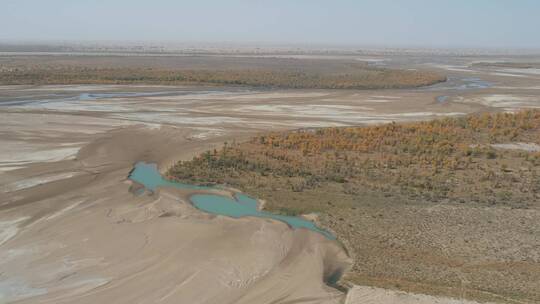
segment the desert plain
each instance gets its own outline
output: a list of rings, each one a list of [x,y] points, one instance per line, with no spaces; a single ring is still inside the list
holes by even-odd
[[[417,212],[431,245],[441,250],[430,259],[453,254],[466,244],[460,241],[473,230],[469,224],[483,227],[481,237],[470,237],[481,249],[470,253],[469,263],[488,264],[497,277],[505,274],[497,270],[497,263],[526,263],[535,268],[514,287],[504,285],[505,291],[516,290],[516,295],[475,288],[468,273],[459,272],[462,265],[452,265],[463,284],[461,297],[454,290],[446,294],[439,289],[407,289],[408,284],[394,285],[376,280],[365,279],[367,285],[327,284],[329,277],[336,273],[347,274],[354,258],[343,243],[304,229],[292,229],[282,222],[254,217],[233,218],[205,213],[189,203],[193,190],[166,188],[141,193],[128,177],[137,161],[155,163],[163,174],[178,161],[190,159],[204,151],[220,147],[225,142],[240,142],[267,132],[314,128],[373,125],[427,120],[486,112],[512,112],[540,107],[540,56],[531,55],[423,52],[373,51],[366,54],[231,54],[206,54],[174,56],[83,55],[0,53],[1,72],[8,76],[16,69],[42,64],[72,68],[102,68],[113,62],[123,69],[138,64],[155,68],[186,65],[191,69],[209,69],[224,61],[220,69],[287,66],[292,62],[334,68],[360,63],[373,67],[438,73],[446,80],[433,85],[407,88],[369,89],[290,88],[222,83],[127,83],[13,84],[7,81],[0,88],[0,303],[389,303],[471,303],[475,302],[532,303],[540,302],[540,198],[530,202],[526,209],[495,205],[482,213],[482,207],[476,207],[464,221],[444,230],[428,216],[448,215],[460,207],[434,204]],[[383,263],[392,263],[386,252],[380,252],[380,259],[370,259],[371,267],[384,267]],[[381,235],[388,231],[388,223],[378,225],[374,221],[368,234]],[[508,149],[539,149],[533,144],[509,143]],[[207,190],[230,197],[236,189]],[[486,259],[479,258],[482,249],[490,253]],[[391,236],[399,243],[399,232]],[[473,217],[481,212],[476,224]]]

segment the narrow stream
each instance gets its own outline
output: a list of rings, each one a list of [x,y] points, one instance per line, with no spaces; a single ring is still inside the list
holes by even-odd
[[[234,218],[239,218],[249,216],[274,219],[286,223],[293,229],[304,228],[321,234],[327,238],[332,240],[336,238],[329,232],[316,226],[313,222],[299,217],[281,215],[259,210],[257,200],[241,193],[235,193],[234,199],[224,196],[213,194],[194,194],[190,199],[193,205],[200,210],[209,213],[222,215]],[[129,179],[141,184],[147,189],[151,191],[155,191],[157,187],[173,187],[181,189],[207,190],[220,189],[212,186],[197,186],[170,181],[163,178],[157,169],[156,165],[143,162],[138,162],[130,174]]]

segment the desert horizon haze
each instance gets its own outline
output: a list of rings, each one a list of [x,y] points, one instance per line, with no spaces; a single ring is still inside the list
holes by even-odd
[[[79,41],[89,40],[227,42],[293,43],[435,47],[540,48],[537,30],[540,26],[540,2],[531,0],[512,1],[506,0],[474,0],[434,1],[422,0],[400,1],[393,0],[365,1],[342,0],[329,2],[321,0],[278,1],[253,1],[243,0],[221,1],[214,0],[186,1],[158,0],[154,1],[126,0],[102,1],[80,1],[58,0],[45,1],[33,0],[3,0],[0,15],[0,40],[19,41]]]

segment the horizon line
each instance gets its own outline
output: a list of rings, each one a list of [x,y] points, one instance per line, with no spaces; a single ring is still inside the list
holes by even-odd
[[[394,44],[390,43],[385,44],[375,43],[358,43],[336,42],[319,42],[315,41],[311,42],[271,41],[229,41],[225,40],[221,41],[170,40],[156,39],[70,39],[24,39],[0,38],[0,44],[17,46],[30,45],[38,45],[61,46],[78,45],[82,46],[94,44],[103,44],[103,46],[112,46],[106,44],[119,44],[115,46],[135,46],[132,44],[142,44],[142,46],[161,46],[163,47],[184,46],[188,44],[193,44],[189,47],[214,46],[226,46],[237,47],[258,48],[259,46],[271,48],[285,47],[306,48],[329,48],[342,49],[346,48],[373,49],[399,49],[422,50],[482,50],[491,51],[495,50],[536,51],[540,51],[540,47],[526,46],[486,46],[464,45],[447,45],[435,44],[431,45],[419,44],[402,44],[398,43]]]

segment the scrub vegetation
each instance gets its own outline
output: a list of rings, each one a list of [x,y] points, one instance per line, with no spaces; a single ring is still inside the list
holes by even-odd
[[[0,73],[0,83],[4,85],[23,84],[150,84],[171,85],[194,84],[239,85],[263,87],[324,89],[367,89],[406,88],[424,86],[444,81],[445,77],[431,72],[425,72],[368,68],[349,73],[326,74],[314,73],[308,73],[300,71],[260,70],[172,70],[138,69],[102,69],[74,68],[72,69],[47,69],[15,70]]]
[[[73,84],[148,84],[171,85],[197,84],[214,85],[237,85],[261,87],[322,89],[365,89],[410,88],[430,85],[445,81],[446,76],[430,71],[378,68],[363,62],[352,60],[319,60],[311,59],[187,56],[170,57],[134,56],[43,56],[39,58],[21,56],[0,58],[0,85]]]
[[[218,150],[210,151],[189,162],[180,163],[170,171],[171,176],[196,182],[208,181],[235,184],[247,175],[253,175],[252,183],[262,183],[297,192],[315,188],[328,183],[342,184],[345,192],[353,193],[359,187],[435,202],[445,199],[461,202],[475,202],[488,205],[499,204],[521,207],[534,200],[540,192],[536,170],[540,162],[540,153],[497,150],[491,144],[514,142],[539,142],[540,111],[525,111],[515,114],[485,114],[406,124],[394,123],[371,127],[325,128],[263,135],[243,144],[229,144]],[[281,206],[288,213],[305,212],[295,206]]]
[[[311,129],[261,135],[243,143],[227,143],[221,148],[206,152],[190,161],[179,162],[168,171],[168,178],[184,182],[223,184],[234,187],[265,200],[264,209],[291,215],[317,213],[319,224],[334,231],[356,260],[344,280],[354,283],[396,288],[411,291],[495,301],[531,300],[540,301],[538,286],[540,271],[534,247],[539,246],[537,237],[540,232],[534,214],[528,211],[540,208],[540,151],[494,149],[493,145],[518,142],[540,144],[540,111],[529,110],[516,113],[489,113],[457,118],[445,118],[431,121],[399,124],[393,123],[376,126]]]

